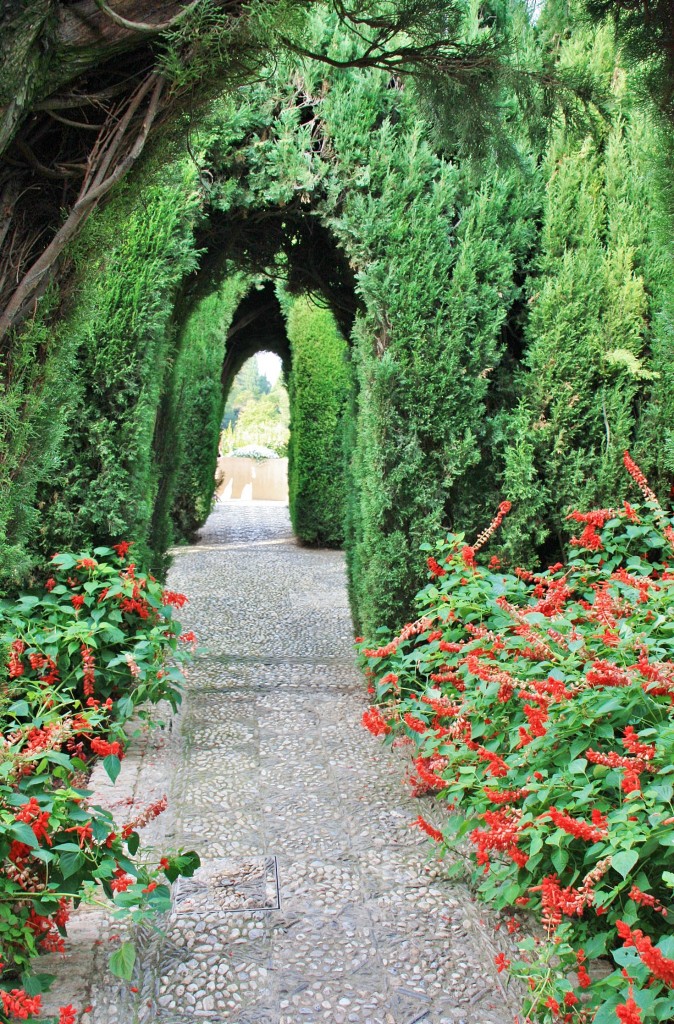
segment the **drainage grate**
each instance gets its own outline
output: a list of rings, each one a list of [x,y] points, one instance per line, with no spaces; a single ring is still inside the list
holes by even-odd
[[[266,857],[228,858],[205,863],[195,877],[190,879],[179,879],[174,886],[173,897],[174,908],[179,913],[204,912],[215,905],[222,913],[231,913],[271,911],[280,909],[280,896],[277,858]]]
[[[241,861],[233,862],[213,876],[210,881],[214,899],[224,912],[248,911],[267,911],[280,909],[280,896],[278,876],[278,867],[276,857],[252,858]]]

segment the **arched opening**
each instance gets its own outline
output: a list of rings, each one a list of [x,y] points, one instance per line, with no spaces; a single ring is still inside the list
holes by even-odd
[[[304,543],[339,547],[344,543],[346,514],[347,422],[351,407],[352,376],[348,358],[348,345],[331,307],[322,296],[291,290],[290,275],[277,275],[274,281],[230,270],[233,264],[220,260],[219,272],[231,271],[213,290],[204,294],[203,268],[183,298],[189,310],[181,331],[172,384],[165,396],[155,441],[162,482],[154,512],[153,547],[159,552],[168,539],[189,541],[204,522],[211,508],[215,475],[220,473],[215,492],[225,498],[279,497],[281,466],[225,466],[220,462],[222,437],[221,432],[227,400],[239,372],[263,350],[277,356],[288,391],[289,413],[287,493],[295,535]],[[252,246],[247,272],[260,256]],[[295,253],[295,272],[301,279],[303,266]],[[269,477],[269,489],[262,483]]]
[[[288,450],[290,415],[288,392],[283,380],[281,359],[273,353],[261,351],[246,361],[235,378],[229,391],[221,424],[219,449],[215,478],[215,494],[217,502],[232,501],[288,502]]]

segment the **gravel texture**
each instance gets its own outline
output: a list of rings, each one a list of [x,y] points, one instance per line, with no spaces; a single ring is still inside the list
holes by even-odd
[[[492,965],[496,952],[513,953],[508,934],[460,882],[450,881],[427,838],[410,824],[420,812],[432,818],[432,804],[408,796],[400,753],[385,749],[360,726],[366,691],[354,662],[342,553],[300,547],[292,536],[286,507],[275,503],[219,503],[193,547],[177,549],[168,585],[191,598],[181,619],[207,649],[191,670],[183,709],[177,720],[135,742],[114,791],[96,774],[102,802],[144,803],[168,791],[171,809],[145,831],[151,844],[198,849],[203,865],[194,878],[177,881],[172,911],[159,926],[136,932],[139,954],[133,987],[104,975],[103,966],[117,928],[92,909],[76,916],[73,950],[60,969],[52,1004],[74,1000],[93,1005],[83,1021],[101,1024],[511,1024],[520,1001]]]

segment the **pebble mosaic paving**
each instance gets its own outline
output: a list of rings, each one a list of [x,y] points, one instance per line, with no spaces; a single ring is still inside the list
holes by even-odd
[[[78,916],[70,960],[71,989],[59,980],[54,998],[81,999],[92,1006],[83,1019],[91,1024],[473,1024],[511,1024],[519,1003],[515,989],[507,990],[492,961],[497,951],[513,954],[508,935],[460,882],[447,880],[427,838],[409,825],[421,811],[432,818],[432,805],[408,796],[400,752],[386,750],[359,725],[366,698],[362,678],[355,668],[342,553],[301,547],[293,538],[285,505],[231,502],[217,505],[194,547],[177,549],[168,585],[189,595],[190,603],[180,615],[184,628],[194,630],[207,651],[192,667],[180,717],[136,743],[114,792],[98,774],[103,800],[145,803],[168,790],[171,809],[147,830],[146,842],[199,850],[203,868],[173,887],[173,910],[159,926],[135,933],[139,952],[133,986],[106,977],[103,966],[113,928],[91,909]],[[80,972],[79,990],[72,989],[72,978]]]

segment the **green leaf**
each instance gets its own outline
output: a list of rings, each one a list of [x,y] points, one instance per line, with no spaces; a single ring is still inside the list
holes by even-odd
[[[132,832],[129,836],[127,840],[127,848],[130,855],[134,856],[139,848],[140,838],[137,832]]]
[[[26,993],[30,996],[34,996],[48,992],[51,986],[55,980],[57,976],[44,973],[34,974],[24,972],[21,976],[21,986]]]
[[[670,1021],[674,1015],[674,1000],[670,999],[662,999],[655,1002],[652,1009],[657,1020],[662,1022],[666,1022]]]
[[[37,848],[33,853],[32,856],[41,861],[45,863],[49,863],[55,859],[55,854],[49,850],[41,848]]]
[[[122,643],[125,639],[125,634],[119,629],[108,622],[105,622],[100,625],[101,632],[108,634],[108,639],[110,643]]]
[[[121,945],[110,957],[109,962],[109,970],[116,976],[128,981],[132,979],[134,965],[136,958],[136,951],[135,944],[131,941],[125,941]]]
[[[616,1024],[617,1017],[616,1012],[616,1008],[619,1003],[625,1001],[615,996],[600,1006],[593,1020],[593,1024]]]
[[[39,844],[32,829],[27,823],[21,822],[14,822],[8,830],[11,836],[33,849],[38,848]]]
[[[50,750],[52,751],[45,751],[43,756],[47,760],[67,768],[71,768],[72,765],[71,758],[62,752]]]
[[[76,852],[66,851],[61,854],[59,858],[59,866],[64,879],[68,878],[75,874],[85,862],[85,855],[79,850]]]
[[[113,783],[117,780],[121,769],[121,764],[119,758],[115,755],[108,755],[103,760],[103,765],[109,777]]]
[[[24,700],[19,700],[11,704],[6,713],[12,715],[19,717],[27,717],[30,713],[29,704]]]
[[[134,700],[128,695],[119,699],[116,703],[116,708],[121,719],[122,718],[128,718],[133,714],[134,708]]]
[[[58,554],[53,557],[51,561],[52,563],[62,569],[67,570],[75,566],[77,559],[71,555],[66,553]]]
[[[639,854],[634,850],[623,850],[612,856],[612,861],[611,866],[625,879],[639,859]]]
[[[608,941],[613,936],[608,932],[604,932],[592,936],[583,942],[583,948],[586,955],[589,960],[597,958],[605,954],[607,949]]]

